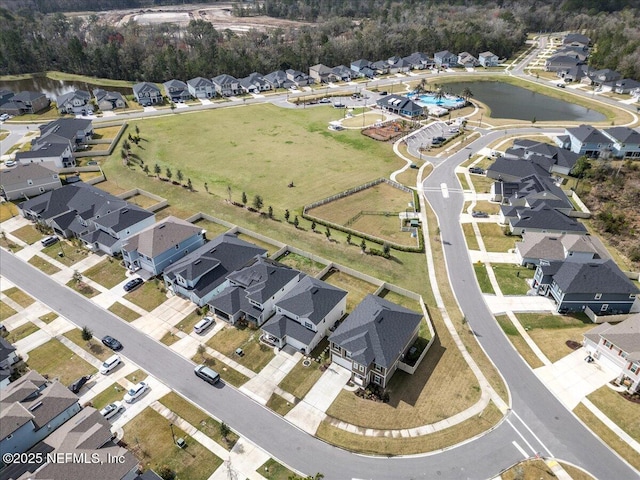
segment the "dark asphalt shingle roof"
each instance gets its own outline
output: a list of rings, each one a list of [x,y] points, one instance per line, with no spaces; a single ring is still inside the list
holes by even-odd
[[[619,142],[625,144],[640,145],[640,132],[637,131],[628,127],[614,127],[603,130],[605,134]]]
[[[636,362],[640,360],[640,314],[636,314],[619,323],[614,325],[608,323],[604,323],[588,331],[584,335],[597,343],[599,342],[599,337],[601,337],[627,353],[627,360]]]
[[[275,305],[292,314],[303,318],[308,319],[316,325],[320,323],[325,317],[342,299],[346,297],[347,292],[315,278],[306,276],[289,292],[281,299]]]
[[[282,315],[277,314],[272,317],[261,327],[263,331],[277,338],[282,339],[285,337],[290,337],[308,346],[317,333],[308,329],[294,320]]]
[[[582,143],[598,143],[596,144],[605,143],[609,143],[611,140],[603,134],[597,129],[589,125],[584,125],[584,124],[577,127],[569,128],[566,129],[567,133],[573,136]]]
[[[191,223],[173,216],[170,216],[130,237],[123,246],[123,250],[130,252],[136,250],[141,254],[149,258],[153,258],[174,247],[183,241],[201,232],[202,228],[196,226]]]
[[[258,318],[263,313],[260,309],[249,302],[244,289],[239,287],[231,286],[226,288],[212,299],[209,303],[214,309],[217,309],[230,315],[234,315],[239,312],[243,312],[248,315]]]
[[[154,215],[155,214],[133,204],[130,205],[100,217],[100,218],[94,220],[94,223],[108,229],[118,232],[130,227]]]
[[[301,273],[287,266],[270,259],[262,257],[256,257],[253,261],[246,266],[234,272],[226,277],[234,284],[240,286],[246,290],[247,297],[261,304],[266,301]]]
[[[422,319],[422,314],[415,312],[376,296],[369,294],[362,301],[336,330],[330,337],[329,340],[349,352],[353,360],[362,365],[368,366],[373,362],[385,368],[391,367],[404,350]]]
[[[572,218],[567,216],[548,206],[542,204],[530,209],[526,209],[519,212],[519,217],[510,221],[512,227],[516,227],[526,229],[532,228],[550,230],[561,232],[573,232],[577,233],[582,232],[586,233],[587,231],[583,224]]]
[[[51,181],[61,181],[53,176],[58,174],[54,171],[41,164],[34,163],[32,164],[18,164],[15,168],[2,170],[0,173],[0,184],[7,186],[19,184],[27,182],[27,180],[40,180],[47,179]]]
[[[554,276],[555,283],[561,288],[564,293],[584,293],[589,294],[593,293],[614,294],[635,294],[640,291],[612,260],[595,260],[588,263],[564,262]]]

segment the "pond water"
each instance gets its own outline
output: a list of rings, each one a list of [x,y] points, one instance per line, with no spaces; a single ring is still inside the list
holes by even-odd
[[[475,99],[487,105],[491,110],[491,118],[506,118],[531,121],[535,118],[538,121],[578,121],[588,123],[600,122],[607,119],[604,115],[594,110],[545,95],[537,93],[527,89],[502,82],[492,81],[480,81],[476,82],[457,82],[444,84],[443,88],[447,93],[458,94],[466,88],[470,89],[473,94],[471,100]]]
[[[18,80],[0,80],[0,90],[5,89],[10,90],[16,93],[25,90],[44,92],[51,100],[55,100],[58,96],[79,89],[91,92],[95,88],[102,88],[106,90],[119,92],[123,94],[132,94],[132,87],[108,87],[80,81],[56,80],[50,78],[43,75],[39,75]]]

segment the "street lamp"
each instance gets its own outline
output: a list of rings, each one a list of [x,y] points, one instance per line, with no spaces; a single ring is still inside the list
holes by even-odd
[[[169,423],[172,435],[172,439],[175,446],[176,443],[176,440],[173,427],[173,423]]]

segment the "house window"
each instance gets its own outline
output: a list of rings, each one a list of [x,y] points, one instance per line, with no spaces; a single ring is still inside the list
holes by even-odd
[[[45,191],[45,189],[43,187],[39,187],[39,189],[40,193],[44,193]]]
[[[347,358],[351,358],[351,352],[345,350],[344,353],[345,353],[345,357]]]
[[[594,299],[597,300],[601,299],[602,295],[601,293],[596,293]]]
[[[33,180],[29,179],[27,181],[28,186],[29,185],[33,185]]]
[[[609,341],[605,340],[604,341],[604,346],[610,349],[611,349],[612,345]]]
[[[640,370],[640,365],[633,363],[631,363],[629,367],[629,370],[633,373],[638,373]],[[7,438],[9,438],[8,436]]]
[[[601,311],[606,311],[608,310],[608,306],[610,305],[606,304],[602,304],[601,309]]]
[[[313,327],[313,325],[309,322],[305,322],[305,326],[306,328],[311,330]]]
[[[630,294],[629,297],[629,299],[634,299],[636,298],[636,294]]]
[[[358,371],[363,372],[365,371],[365,367],[364,366],[359,364],[355,364],[356,368]]]

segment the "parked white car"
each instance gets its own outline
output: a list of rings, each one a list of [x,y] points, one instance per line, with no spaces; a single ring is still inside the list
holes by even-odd
[[[125,410],[124,406],[121,402],[117,401],[108,405],[101,410],[99,413],[107,419],[109,419],[121,412]]]
[[[214,323],[214,321],[213,317],[207,316],[206,316],[195,325],[194,326],[194,332],[198,334],[199,334],[203,333],[206,329]]]
[[[117,355],[113,355],[106,360],[101,366],[99,370],[101,374],[106,375],[116,368],[121,362],[121,358]]]
[[[149,387],[145,382],[140,382],[135,385],[125,394],[124,399],[125,403],[132,403],[144,394]]]

